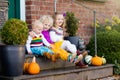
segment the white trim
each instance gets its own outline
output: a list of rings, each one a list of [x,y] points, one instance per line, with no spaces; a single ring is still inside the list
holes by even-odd
[[[25,7],[25,0],[20,0],[20,19],[24,21],[26,20]]]

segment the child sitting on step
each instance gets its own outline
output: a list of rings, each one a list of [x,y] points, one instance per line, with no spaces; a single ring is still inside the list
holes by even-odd
[[[43,56],[47,56],[47,57],[52,59],[53,62],[54,60],[54,56],[53,51],[52,51],[47,47],[51,47],[51,46],[44,36],[41,32],[43,31],[43,24],[38,20],[37,20],[33,22],[32,27],[32,32],[34,35],[32,38],[29,34],[28,39],[26,45],[26,47],[29,55],[30,54],[35,54]]]
[[[52,49],[52,51],[56,54],[57,53],[58,54],[57,58],[59,56],[62,60],[66,61],[67,59],[70,63],[71,59],[73,59],[73,54],[69,53],[65,50],[59,47],[58,44],[55,43],[51,41],[50,34],[49,33],[51,30],[52,24],[53,26],[53,21],[52,17],[48,15],[45,15],[41,17],[40,20],[43,24],[44,25],[42,33],[48,42],[54,46]],[[80,60],[82,60],[79,58],[83,56],[81,55],[79,56],[75,56],[73,63],[74,62],[75,63],[79,61]],[[32,37],[34,35],[31,31],[30,33]],[[54,37],[54,36],[53,35],[53,37]],[[58,43],[59,43],[59,42],[58,41]]]
[[[52,27],[52,29],[50,31],[50,37],[51,39],[54,43],[54,45],[58,45],[56,46],[70,52],[69,54],[72,55],[70,59],[70,62],[76,63],[82,60],[85,55],[88,54],[87,51],[86,51],[81,54],[77,56],[77,49],[75,45],[70,43],[70,41],[66,40],[63,39],[64,35],[63,36],[63,31],[66,25],[65,26],[66,22],[65,19],[63,15],[64,14],[60,14],[56,13],[54,17],[54,27]],[[63,59],[65,58],[65,54],[61,53],[59,53],[59,54],[62,60]],[[66,58],[68,56],[67,52],[66,54]]]

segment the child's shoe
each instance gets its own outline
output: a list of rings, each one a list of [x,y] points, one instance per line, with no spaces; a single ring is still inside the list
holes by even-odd
[[[68,58],[68,61],[72,63],[76,63],[75,64],[82,60],[83,59],[83,55],[81,53],[78,57],[77,55],[75,56],[74,54],[70,54]],[[73,58],[74,55],[75,58]]]
[[[74,54],[71,54],[70,62],[72,62],[70,63],[74,62],[75,57],[76,59],[77,53],[72,53]]]
[[[75,64],[82,60],[83,59],[83,55],[81,53],[80,55],[75,57],[73,63],[75,63]]]
[[[84,68],[88,67],[88,63],[87,65],[85,61],[84,59],[84,57],[82,60],[75,64],[76,68]]]
[[[73,62],[76,64],[77,63],[82,60],[85,56],[86,55],[88,54],[88,51],[84,51],[84,52],[76,57]]]
[[[52,61],[55,62],[56,62],[56,58],[54,54],[53,54],[51,58]]]
[[[53,62],[56,62],[59,57],[60,57],[58,53],[54,53],[51,58]]]
[[[54,53],[56,59],[58,59],[60,56],[58,53]]]
[[[49,59],[51,59],[53,54],[51,54],[47,52],[43,53],[43,55]]]

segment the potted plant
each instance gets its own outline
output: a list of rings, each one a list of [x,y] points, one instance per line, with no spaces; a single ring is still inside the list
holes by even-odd
[[[79,37],[77,36],[76,35],[79,25],[79,19],[76,17],[75,16],[73,12],[67,12],[66,15],[66,31],[68,34],[68,36],[64,38],[70,41],[71,43],[75,44],[78,49],[78,45]]]
[[[7,21],[6,21],[1,30],[0,33],[2,45],[0,45],[0,56],[2,67],[3,73],[2,71],[3,75],[10,76],[15,76],[22,75],[23,71],[21,70],[23,70],[23,66],[25,55],[25,44],[27,39],[28,33],[28,28],[26,22],[22,21],[18,19],[13,18],[11,19]]]

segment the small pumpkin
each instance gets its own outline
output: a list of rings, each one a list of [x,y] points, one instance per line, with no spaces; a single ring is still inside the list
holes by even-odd
[[[91,63],[92,56],[90,55],[86,55],[85,58],[85,62],[90,65]]]
[[[105,59],[103,55],[102,57],[101,60],[102,58],[102,63],[103,65],[106,64],[106,57]]]
[[[29,64],[28,69],[29,70],[27,70],[29,74],[38,74],[40,71],[40,67],[38,63],[36,63],[36,57],[34,56],[31,63]]]
[[[24,73],[27,73],[28,67],[30,63],[28,61],[28,57],[24,63],[23,70]]]
[[[91,64],[97,66],[101,66],[103,62],[102,63],[102,58],[96,55],[93,57],[92,56],[91,63]]]

